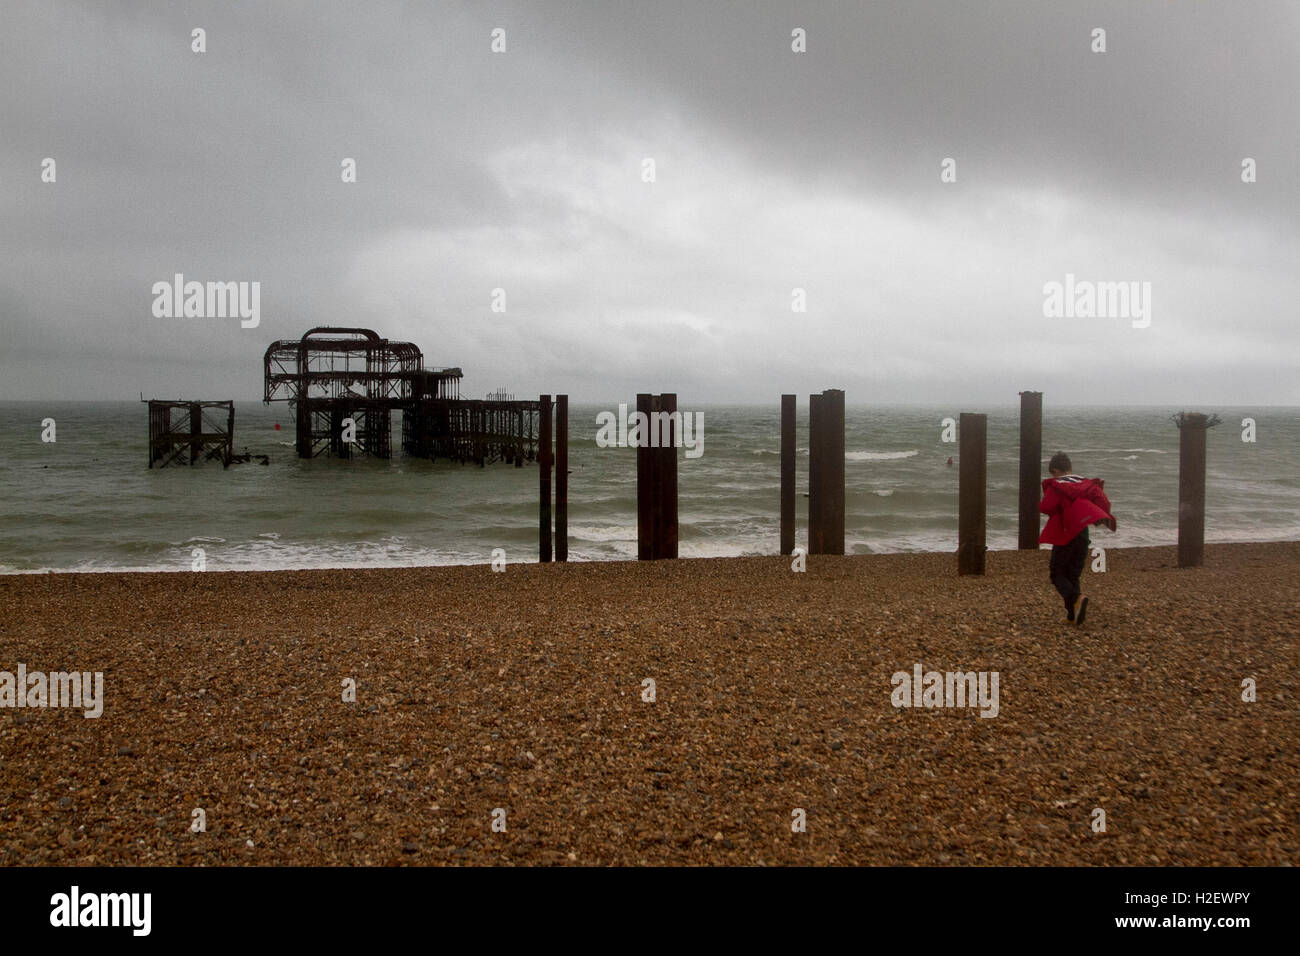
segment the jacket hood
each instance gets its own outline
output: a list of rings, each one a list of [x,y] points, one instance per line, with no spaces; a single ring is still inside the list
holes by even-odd
[[[1092,479],[1072,474],[1058,477],[1050,477],[1043,480],[1041,485],[1044,492],[1050,487],[1054,488],[1056,492],[1071,500],[1075,500],[1081,497],[1086,497],[1092,489],[1104,490],[1104,483],[1102,479]]]

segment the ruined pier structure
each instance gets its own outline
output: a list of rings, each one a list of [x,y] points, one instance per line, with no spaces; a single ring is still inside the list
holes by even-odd
[[[233,461],[234,401],[155,400],[148,400],[149,420],[149,468],[183,464],[193,465],[206,458],[220,460],[225,468]]]
[[[370,329],[317,326],[298,340],[276,340],[264,355],[264,402],[285,401],[296,411],[296,454],[304,459],[325,455],[346,458],[362,455],[391,458],[391,413],[402,411],[401,445],[407,455],[485,465],[499,460],[519,466],[538,457],[540,402],[494,398],[486,400],[461,399],[459,391],[461,368],[424,368],[422,351],[412,343],[386,340]]]

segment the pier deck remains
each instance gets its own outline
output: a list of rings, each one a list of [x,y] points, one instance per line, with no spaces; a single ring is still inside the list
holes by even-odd
[[[152,399],[148,401],[149,421],[149,468],[162,468],[174,465],[193,465],[204,459],[221,461],[225,468],[234,460],[233,446],[234,414],[233,401],[204,401],[186,400],[176,401]]]
[[[540,402],[499,399],[475,400],[460,398],[461,368],[425,368],[421,349],[412,343],[388,340],[365,328],[315,327],[298,340],[279,340],[271,344],[264,356],[264,402],[285,401],[295,410],[297,455],[305,459],[327,455],[349,459],[359,454],[385,459],[392,457],[392,411],[402,411],[401,448],[409,456],[485,464],[501,461],[519,466],[538,457]]]

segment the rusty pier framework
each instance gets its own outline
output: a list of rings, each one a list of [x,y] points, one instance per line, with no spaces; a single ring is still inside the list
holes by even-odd
[[[149,468],[162,468],[175,465],[193,465],[203,460],[218,460],[227,468],[235,458],[233,448],[234,416],[233,401],[160,400],[152,399],[147,401],[149,414]]]
[[[296,411],[296,451],[300,458],[366,456],[392,458],[392,412],[402,412],[401,449],[410,456],[484,465],[499,461],[521,465],[538,457],[540,403],[502,399],[472,400],[460,398],[461,368],[425,368],[421,349],[412,343],[387,340],[368,328],[320,327],[312,328],[299,340],[278,340],[264,354],[264,402],[285,401]]]

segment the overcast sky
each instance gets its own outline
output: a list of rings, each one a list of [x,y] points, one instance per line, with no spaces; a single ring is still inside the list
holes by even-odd
[[[680,403],[777,401],[780,393],[845,388],[849,402],[1011,403],[1021,388],[1042,389],[1049,403],[1300,404],[1300,7],[1298,3],[800,2],[253,3],[2,2],[0,13],[0,399],[260,398],[264,348],[316,325],[360,325],[421,346],[427,364],[464,367],[464,394],[566,392],[576,401],[618,402],[640,391],[677,391]],[[261,282],[261,326],[244,330],[236,318],[155,318],[152,285],[178,273],[187,279]],[[1044,284],[1076,280],[1151,282],[1150,327],[1117,318],[1044,318]],[[357,160],[357,183],[340,181],[344,157]],[[1257,183],[1242,183],[1243,158],[1257,161]],[[956,160],[956,183],[940,182],[944,158]],[[205,29],[207,52],[191,52],[193,28]],[[56,182],[40,181],[44,158],[56,160]],[[494,288],[506,290],[506,313],[491,311]],[[806,53],[791,51],[794,29],[806,30]],[[1092,52],[1095,27],[1105,28],[1106,53]],[[491,51],[493,28],[505,30],[505,53]],[[806,312],[792,311],[793,289],[806,290]],[[656,182],[643,182],[644,159],[654,159]]]

